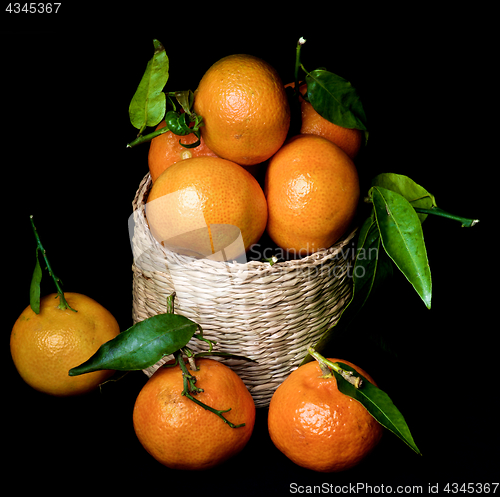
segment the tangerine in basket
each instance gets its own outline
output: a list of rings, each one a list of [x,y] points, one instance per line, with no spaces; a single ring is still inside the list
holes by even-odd
[[[245,166],[257,164],[265,161],[279,149],[285,140],[290,124],[290,110],[285,90],[277,72],[271,65],[259,58],[249,55],[238,54],[225,57],[213,64],[203,76],[195,92],[194,111],[203,117],[204,125],[200,130],[207,146],[219,156]]]
[[[217,260],[235,259],[240,256],[259,240],[265,229],[267,218],[267,205],[263,191],[256,179],[247,171],[236,163],[217,157],[197,157],[175,163],[163,172],[152,186],[146,205],[146,216],[153,236],[165,246],[176,252],[201,258],[209,258]]]
[[[356,157],[362,145],[363,139],[363,131],[356,129],[351,129],[340,126],[333,123],[324,118],[313,108],[312,104],[308,102],[299,96],[301,104],[301,114],[302,122],[300,132],[302,134],[311,134],[324,137],[338,146],[352,159]],[[303,84],[299,86],[302,95],[307,91],[307,84]],[[290,83],[285,87],[295,87],[295,83]]]
[[[55,396],[67,396],[83,394],[93,390],[113,374],[112,370],[98,371],[75,377],[69,377],[68,371],[85,361],[94,354],[101,345],[119,335],[119,325],[111,313],[91,298],[81,294],[65,292],[64,296],[68,304],[77,311],[59,308],[59,299],[56,293],[45,296],[40,301],[40,313],[36,314],[29,306],[23,311],[15,323],[11,333],[10,344],[11,354],[15,365],[23,380],[36,390]]]
[[[151,139],[148,157],[148,165],[152,181],[155,182],[158,177],[166,168],[179,161],[194,157],[207,156],[211,156],[216,157],[216,154],[208,148],[204,142],[203,138],[200,138],[200,145],[194,148],[187,148],[182,146],[179,141],[184,144],[193,144],[198,140],[194,134],[183,136],[176,135],[171,130]],[[166,124],[164,120],[157,126],[156,130],[164,128]]]
[[[214,409],[221,410],[232,409],[223,416],[235,425],[244,424],[244,426],[234,428],[225,423],[220,417],[198,405],[182,394],[183,390],[183,378],[180,366],[160,367],[147,382],[140,392],[135,403],[133,414],[134,429],[139,440],[146,450],[158,461],[168,467],[175,469],[200,470],[211,468],[223,462],[240,452],[248,442],[253,430],[255,419],[255,406],[252,396],[239,376],[228,367],[217,361],[209,359],[197,359],[196,364],[199,370],[193,372],[196,377],[196,387],[204,390],[195,397],[200,401]]]
[[[354,467],[370,453],[381,439],[383,428],[371,415],[362,404],[339,391],[335,376],[324,377],[318,362],[314,361],[306,364],[293,371],[274,393],[269,406],[268,423],[269,434],[276,447],[297,465],[319,472],[338,472]],[[373,380],[364,370],[343,359],[342,362],[352,367],[374,385]],[[328,359],[337,363],[340,359]]]
[[[332,246],[345,233],[356,213],[360,191],[357,170],[351,159],[336,145],[322,137],[313,135],[297,135],[291,139],[270,159],[265,178],[265,191],[268,207],[268,218],[267,231],[272,240],[280,247],[288,251],[289,255],[304,256]]]

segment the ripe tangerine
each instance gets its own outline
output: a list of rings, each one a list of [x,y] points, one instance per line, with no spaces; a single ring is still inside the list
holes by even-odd
[[[371,452],[381,439],[383,428],[371,415],[362,404],[339,391],[335,377],[323,377],[319,364],[314,360],[293,371],[274,393],[269,407],[268,426],[271,438],[276,447],[297,465],[319,472],[336,472],[346,470],[358,464]],[[364,371],[348,361],[331,358],[332,362],[342,362],[352,367],[374,385],[373,379]]]
[[[215,414],[198,405],[182,394],[183,388],[183,376],[179,365],[159,368],[148,381],[139,394],[134,407],[133,416],[134,429],[140,442],[153,457],[166,466],[175,469],[202,470],[214,467],[240,452],[248,442],[252,433],[255,421],[255,407],[253,399],[241,378],[228,367],[217,361],[209,359],[197,359],[196,364],[199,370],[192,372],[196,377],[196,387],[204,390],[195,397],[200,401],[217,410],[232,409],[223,416],[236,425],[244,423],[242,427],[232,428]]]
[[[201,132],[207,146],[219,156],[245,166],[249,166],[263,162],[273,155],[281,146],[286,138],[290,124],[290,110],[285,90],[277,72],[271,65],[259,58],[244,54],[236,54],[222,58],[211,66],[203,76],[195,92],[194,111],[203,117],[204,123]]]

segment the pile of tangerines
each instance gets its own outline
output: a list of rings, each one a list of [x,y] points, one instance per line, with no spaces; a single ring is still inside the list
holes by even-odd
[[[363,136],[361,130],[344,128],[330,122],[318,114],[309,102],[301,98],[302,125],[299,134],[289,137],[291,111],[285,88],[276,70],[263,60],[249,55],[232,55],[219,60],[208,69],[194,93],[194,112],[203,118],[200,145],[194,148],[183,147],[196,141],[194,134],[182,139],[170,131],[156,137],[151,141],[148,162],[153,185],[148,198],[147,217],[150,228],[156,239],[162,242],[175,239],[174,245],[189,254],[206,256],[217,252],[230,245],[232,230],[212,232],[211,226],[230,225],[240,229],[245,251],[258,242],[265,230],[276,245],[290,256],[303,256],[331,246],[345,233],[355,214],[359,198],[359,184],[357,171],[353,161],[361,147]],[[210,244],[201,236],[196,236],[201,213],[209,230]],[[303,95],[307,89],[305,83],[300,89]],[[157,128],[166,126],[164,120]],[[239,255],[225,253],[227,257]]]
[[[301,102],[302,128],[297,136],[289,137],[290,109],[285,89],[276,71],[266,62],[250,55],[233,55],[220,60],[207,70],[194,95],[194,111],[203,118],[200,144],[193,148],[182,147],[178,136],[169,131],[154,138],[150,144],[149,167],[153,183],[147,202],[157,206],[147,210],[148,222],[156,237],[162,241],[179,232],[186,251],[200,254],[215,253],[227,244],[226,233],[210,231],[210,225],[231,225],[240,228],[245,250],[258,242],[265,230],[277,246],[301,255],[330,247],[343,235],[353,218],[359,199],[358,175],[353,161],[362,143],[361,131],[342,128],[325,120],[303,98]],[[134,428],[141,443],[152,456],[170,468],[195,470],[213,467],[242,450],[251,436],[255,418],[254,401],[242,380],[228,367],[212,359],[196,359],[195,364],[185,362],[196,378],[197,400],[224,413],[231,426],[182,394],[186,373],[177,365],[159,368],[139,393],[133,413]],[[318,471],[330,472],[348,469],[360,462],[377,445],[383,429],[361,404],[338,391],[335,377],[314,361],[295,369],[276,391],[270,403],[268,423],[270,436],[277,448],[298,465]],[[120,333],[116,321],[100,304],[85,296],[69,293],[65,296],[72,308],[61,309],[56,294],[42,298],[38,315],[28,306],[15,323],[11,336],[11,353],[16,367],[25,381],[37,390],[59,396],[82,394],[95,388],[110,375],[107,370],[70,378],[67,371],[89,358],[104,343]],[[210,247],[206,248],[197,236],[189,236],[190,228],[196,232],[200,210],[209,228]],[[343,361],[372,382],[368,374],[347,361]],[[196,136],[181,137],[184,144],[195,143]],[[257,170],[264,178],[259,184]]]

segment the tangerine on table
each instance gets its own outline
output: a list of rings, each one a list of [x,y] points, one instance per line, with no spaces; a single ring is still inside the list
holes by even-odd
[[[176,135],[171,130],[151,139],[148,157],[148,165],[153,183],[164,170],[173,164],[179,161],[194,157],[207,156],[217,157],[217,155],[207,147],[202,137],[200,139],[200,145],[194,148],[186,148],[179,143],[179,139],[184,144],[193,144],[198,140],[194,134],[183,136]],[[156,130],[164,128],[166,124],[164,120],[157,126]]]
[[[83,394],[92,390],[112,375],[114,371],[98,371],[75,377],[70,377],[67,372],[90,358],[102,344],[112,339],[119,334],[119,325],[110,312],[90,297],[78,293],[64,292],[67,303],[78,312],[67,309],[58,309],[59,299],[56,293],[43,297],[40,302],[40,313],[36,314],[29,306],[23,311],[15,323],[11,333],[10,344],[11,354],[15,365],[23,380],[36,390],[56,396],[66,396]]]
[[[346,470],[356,465],[370,453],[378,443],[382,435],[383,428],[369,413],[362,404],[339,391],[335,376],[324,378],[318,363],[314,361],[306,364],[293,371],[274,393],[269,406],[268,425],[270,436],[276,447],[297,465],[319,472],[336,472]],[[372,383],[375,384],[372,378],[360,368],[347,361],[331,358],[332,362],[342,362],[352,367]]]
[[[311,134],[324,137],[338,146],[352,159],[355,159],[363,143],[363,131],[356,129],[345,128],[329,121],[320,115],[313,107],[311,103],[299,97],[301,105],[301,116],[302,120],[300,134]],[[303,94],[307,91],[307,84],[300,85],[300,93]],[[296,84],[292,83],[285,86],[294,87]]]
[[[204,125],[201,129],[201,133],[208,147],[218,155],[244,166],[254,165],[265,161],[279,149],[285,140],[290,124],[290,110],[285,90],[277,72],[271,65],[259,58],[249,55],[237,54],[222,58],[210,67],[203,76],[195,92],[194,111],[203,117]]]
[[[247,171],[236,163],[217,157],[196,157],[176,163],[164,171],[152,186],[146,205],[146,216],[153,236],[171,250],[187,255],[223,260],[234,259],[244,254],[252,244],[256,243],[264,232],[267,220],[267,205],[263,191],[256,179]]]
[[[265,178],[265,191],[268,207],[268,218],[267,231],[272,240],[280,247],[288,251],[290,255],[307,255],[332,246],[346,231],[353,219],[356,212],[360,193],[357,170],[351,159],[336,145],[322,137],[311,135],[297,135],[291,139],[270,159]]]
[[[217,410],[232,409],[224,414],[225,418],[236,425],[244,423],[242,427],[232,428],[215,414],[198,405],[183,395],[183,376],[179,365],[159,368],[146,383],[139,394],[134,407],[133,416],[134,429],[139,440],[144,447],[153,457],[166,466],[175,469],[201,470],[214,467],[240,452],[247,443],[252,433],[255,421],[255,406],[252,396],[239,376],[228,367],[217,361],[209,359],[197,359],[196,364],[200,371],[193,372],[196,377],[196,387],[205,390],[196,395],[196,399]]]

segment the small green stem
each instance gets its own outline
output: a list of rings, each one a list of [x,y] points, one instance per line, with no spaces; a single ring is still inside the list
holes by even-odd
[[[131,142],[127,144],[127,148],[132,148],[143,143],[149,142],[156,137],[169,131],[170,131],[167,125],[162,128],[154,131],[146,135],[138,135],[136,139]],[[198,130],[193,128],[193,132],[190,134],[194,133],[198,140],[191,144],[183,144],[179,139],[179,144],[185,148],[189,149],[190,148],[195,148],[199,146],[201,142],[200,138],[200,134]]]
[[[209,346],[209,351],[207,352],[211,353],[213,350],[213,346],[217,344],[217,342],[212,340],[207,339],[203,337],[203,331],[201,327],[199,327],[200,333],[198,334],[193,335],[193,337],[208,344]]]
[[[36,239],[37,244],[37,248],[41,253],[44,259],[47,269],[55,284],[60,301],[58,308],[62,310],[67,309],[77,312],[77,310],[73,309],[67,302],[64,296],[64,293],[60,285],[60,280],[54,273],[52,269],[45,250],[42,244],[34,223],[33,219],[33,215],[31,215],[30,218],[31,225]]]
[[[160,135],[169,131],[169,129],[166,125],[162,128],[154,131],[146,135],[140,135],[135,139],[131,142],[127,144],[127,148],[131,148],[140,144],[147,142]]]
[[[462,227],[472,227],[480,221],[477,219],[472,219],[454,215],[447,212],[437,207],[434,207],[430,209],[426,209],[422,208],[414,207],[414,210],[419,213],[437,215],[446,218],[458,221],[462,223]]]
[[[174,312],[174,303],[176,294],[174,291],[172,294],[167,297],[167,301],[166,312],[169,313],[173,314]]]
[[[231,408],[223,410],[217,410],[205,404],[192,396],[202,392],[204,390],[195,386],[196,381],[196,377],[190,374],[182,357],[182,349],[174,354],[178,362],[182,372],[183,378],[183,390],[182,395],[186,397],[204,409],[209,411],[215,414],[219,417],[232,428],[237,428],[245,426],[245,423],[235,425],[224,417],[223,414],[229,412]]]
[[[299,91],[299,69],[301,64],[300,61],[301,46],[304,44],[306,40],[305,40],[301,37],[297,43],[295,65],[294,73],[295,91],[297,95]]]
[[[340,375],[347,381],[355,386],[355,388],[361,388],[362,384],[362,379],[356,376],[350,371],[345,370],[340,367],[338,363],[335,363],[327,359],[316,351],[311,345],[308,349],[308,353],[318,361],[323,373],[325,378],[331,376],[331,371],[326,372],[328,368],[330,368]]]

